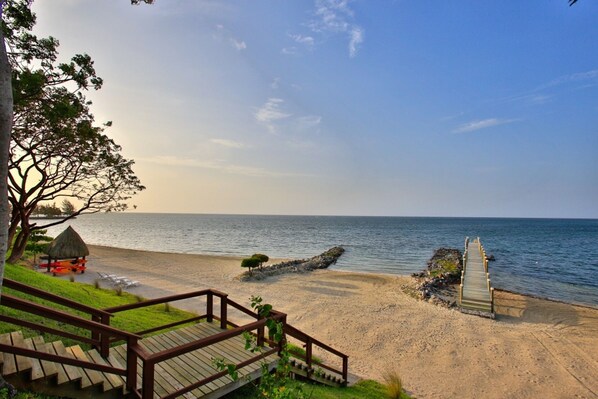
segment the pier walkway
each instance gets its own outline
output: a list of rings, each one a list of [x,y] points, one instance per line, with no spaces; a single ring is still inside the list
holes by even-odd
[[[463,268],[460,287],[460,306],[462,310],[484,312],[494,314],[494,288],[491,287],[490,277],[488,271],[488,260],[484,249],[478,236],[473,242],[466,238],[465,243],[465,251],[463,257]]]

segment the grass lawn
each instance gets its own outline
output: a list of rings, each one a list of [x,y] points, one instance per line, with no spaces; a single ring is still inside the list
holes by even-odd
[[[138,302],[141,298],[123,291],[119,297],[114,290],[97,288],[92,285],[74,282],[57,278],[34,271],[21,266],[6,264],[5,277],[46,291],[65,298],[99,309]],[[111,326],[130,332],[136,332],[186,319],[195,315],[163,304],[117,313],[111,320]],[[87,336],[90,335],[88,331],[28,313],[8,308],[0,307],[0,313],[28,321],[41,322],[47,326]],[[47,305],[90,320],[90,316],[53,303],[26,295],[8,288],[3,288],[2,292]],[[37,335],[37,332],[7,323],[0,323],[0,334],[20,329],[24,331],[25,336]],[[44,338],[48,341],[60,339],[60,337],[45,334]],[[79,343],[63,339],[66,346]]]

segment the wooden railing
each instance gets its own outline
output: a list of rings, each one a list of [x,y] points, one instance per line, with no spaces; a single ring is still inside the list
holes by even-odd
[[[141,392],[136,392],[138,397],[144,399],[152,397],[153,393],[154,375],[156,364],[229,339],[247,332],[251,333],[256,337],[257,345],[265,348],[261,353],[243,362],[235,365],[237,369],[247,366],[275,353],[279,353],[286,342],[286,338],[277,343],[269,339],[270,332],[266,333],[267,320],[261,317],[255,312],[228,298],[228,295],[216,290],[209,289],[189,293],[170,296],[137,303],[104,309],[112,315],[119,312],[191,298],[206,297],[206,312],[202,315],[148,330],[136,332],[136,334],[141,335],[204,319],[209,322],[216,320],[220,322],[220,328],[226,331],[207,337],[201,338],[183,345],[151,354],[144,351],[137,351],[137,356],[143,361],[143,379]],[[332,348],[288,324],[286,320],[287,314],[272,309],[271,318],[283,324],[283,332],[297,339],[305,344],[306,350],[306,356],[301,356],[311,369],[313,363],[312,348],[315,345],[341,358],[343,366],[341,371],[320,362],[318,366],[337,373],[342,376],[344,384],[348,378],[348,356]],[[210,382],[227,375],[227,371],[221,371],[170,394],[163,398],[172,398],[182,395]],[[229,319],[228,312],[229,306],[256,320],[246,324],[238,324]],[[214,300],[216,296],[220,301],[220,312],[218,316],[214,314]],[[103,319],[109,321],[109,318]]]
[[[137,356],[136,351],[139,347],[138,342],[141,336],[114,328],[104,324],[30,301],[3,293],[0,299],[0,305],[32,314],[80,328],[89,332],[91,337],[61,330],[38,323],[6,315],[0,315],[0,320],[5,322],[39,331],[57,335],[94,346],[100,349],[102,340],[109,340],[112,336],[125,341],[130,349],[127,353],[126,368],[123,369],[111,366],[98,364],[68,357],[0,343],[0,352],[11,353],[17,355],[95,370],[102,372],[126,376],[126,386],[129,391],[134,391],[137,383]],[[52,302],[77,311],[89,314],[94,318],[110,316],[107,312],[89,307],[85,305],[46,292],[9,279],[3,279],[4,288],[9,288],[42,299]],[[102,356],[107,357],[107,352]]]
[[[153,398],[156,364],[229,339],[248,332],[256,336],[258,345],[264,347],[263,351],[257,355],[236,365],[237,369],[247,366],[282,350],[286,337],[277,344],[269,339],[270,333],[266,334],[267,320],[251,310],[229,299],[227,294],[210,289],[175,295],[99,310],[5,278],[3,286],[91,315],[91,320],[6,294],[2,295],[0,305],[23,311],[78,327],[89,332],[89,337],[48,327],[42,324],[24,320],[5,315],[0,315],[0,320],[43,332],[51,333],[91,345],[99,350],[100,354],[105,358],[109,355],[110,344],[123,341],[127,343],[127,367],[122,369],[14,346],[4,344],[0,344],[0,352],[4,352],[44,360],[125,376],[127,390],[133,396],[142,399]],[[185,299],[206,297],[206,309],[205,314],[138,332],[126,332],[110,326],[110,320],[116,313]],[[222,332],[187,343],[173,348],[150,354],[138,343],[143,335],[189,323],[205,320],[208,322],[219,321]],[[348,373],[348,356],[336,350],[288,324],[284,313],[272,310],[270,317],[283,325],[283,332],[304,343],[306,355],[302,357],[311,369],[313,362],[312,349],[316,346],[342,359],[342,371],[318,362],[318,366],[342,375],[343,383],[347,383]],[[170,394],[164,398],[173,398],[184,394],[210,382],[227,375],[227,371],[221,371]],[[256,320],[242,325],[229,320],[228,310],[229,306]],[[137,362],[139,358],[143,364],[141,390],[137,390]],[[214,315],[214,296],[220,300],[220,315]]]

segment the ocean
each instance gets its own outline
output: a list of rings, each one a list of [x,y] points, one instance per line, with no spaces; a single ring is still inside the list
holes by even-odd
[[[87,243],[124,248],[179,253],[244,256],[259,252],[271,257],[294,258],[307,258],[321,253],[333,246],[342,245],[347,251],[331,269],[339,270],[406,275],[422,270],[437,247],[451,247],[463,250],[464,237],[480,237],[489,255],[494,255],[496,260],[489,263],[492,284],[497,288],[566,302],[598,306],[598,220],[477,218],[397,217],[295,216],[109,213],[81,216],[74,220],[49,229],[48,234],[55,236],[70,224]]]

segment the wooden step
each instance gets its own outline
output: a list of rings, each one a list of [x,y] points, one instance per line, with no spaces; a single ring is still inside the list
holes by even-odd
[[[12,354],[6,353],[2,353],[2,375],[7,376],[17,373],[17,366],[15,356]],[[12,345],[12,341],[11,338],[10,333],[0,335],[0,343],[7,345]]]
[[[105,392],[114,389],[122,389],[123,385],[123,381],[118,375],[107,373],[101,373],[103,380],[103,391]],[[93,349],[86,353],[87,357],[92,361],[97,364],[110,366],[109,362],[103,358],[97,350]]]
[[[44,378],[45,376],[40,360],[35,358],[30,358],[32,364],[30,377],[32,381],[38,380]],[[35,350],[33,343],[32,338],[24,339],[24,347],[28,349]]]
[[[82,371],[77,367],[69,365],[58,364],[59,369],[58,372],[58,384],[65,383],[71,381],[82,381],[83,379]],[[63,343],[60,341],[55,341],[50,346],[54,353],[61,356],[74,358],[71,352],[66,350]],[[86,377],[85,383],[88,385],[89,379]],[[62,368],[64,372],[64,375],[61,371],[60,368]],[[82,388],[84,383],[81,383]]]
[[[95,370],[80,368],[82,373],[82,377],[81,384],[82,388],[87,388],[88,386],[103,385],[104,379],[101,372]],[[90,361],[79,345],[76,345],[71,347],[67,348],[67,352],[70,351],[74,357],[79,360],[86,361]]]
[[[51,378],[58,376],[58,369],[56,364],[52,362],[44,360],[41,360],[40,362],[46,379]],[[39,336],[35,336],[37,337],[33,337],[32,342],[35,349],[40,352],[47,353],[54,353],[49,347],[50,344],[45,343],[43,337]]]
[[[32,363],[31,359],[20,355],[16,355],[16,360],[17,368],[19,373],[24,373],[30,371],[32,368]],[[23,336],[22,331],[15,331],[11,333],[12,345],[16,347],[25,348],[24,340]]]

